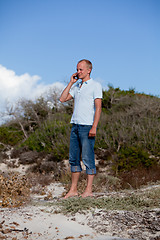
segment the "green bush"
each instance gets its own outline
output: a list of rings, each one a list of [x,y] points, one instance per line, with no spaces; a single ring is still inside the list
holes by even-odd
[[[160,156],[160,130],[160,120],[159,122],[160,111],[159,107],[160,103],[160,99],[155,97],[151,97],[141,94],[135,94],[132,92],[128,92],[128,95],[125,91],[120,92],[120,90],[112,89],[112,95],[110,90],[105,92],[103,102],[109,98],[111,102],[110,109],[107,104],[103,104],[103,110],[102,112],[96,139],[96,149],[101,148],[109,150],[111,152],[118,152],[120,148],[130,146],[138,146],[151,154],[151,155]]]
[[[43,123],[40,128],[30,135],[28,139],[25,141],[23,145],[27,145],[28,146],[30,150],[35,150],[39,152],[44,151],[48,153],[53,153],[55,160],[59,160],[64,159],[68,157],[69,147],[69,143],[70,129],[71,127],[68,120],[68,115],[64,115],[60,117],[63,119],[61,119],[57,118],[53,120],[49,120]]]
[[[20,142],[21,140],[22,142],[23,136],[23,132],[12,127],[11,127],[4,126],[0,127],[0,142],[6,145],[10,145],[13,146]]]
[[[118,154],[117,155],[117,159],[113,166],[115,166],[113,167],[119,171],[130,171],[133,169],[139,168],[143,167],[148,168],[156,164],[156,160],[155,158],[151,158],[147,152],[142,149],[138,147],[128,147],[124,148],[121,148]]]

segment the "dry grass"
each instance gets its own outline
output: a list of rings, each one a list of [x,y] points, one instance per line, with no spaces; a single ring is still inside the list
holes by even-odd
[[[46,195],[46,186],[47,186],[54,182],[55,181],[53,177],[53,174],[48,174],[42,173],[44,174],[37,173],[33,173],[31,172],[27,174],[27,177],[30,183],[31,188],[30,190],[32,194],[37,194],[43,196],[41,195]]]
[[[42,174],[37,174],[29,173],[25,176],[21,176],[17,173],[10,173],[6,174],[0,174],[0,206],[5,207],[18,207],[26,203],[30,200],[30,194],[33,193],[44,195],[45,193],[45,187],[53,182],[54,182],[53,176],[52,175]]]
[[[102,174],[98,172],[94,179],[93,186],[93,192],[101,192],[116,191],[120,189],[120,179],[119,179],[116,177],[109,175]],[[84,191],[86,187],[87,183],[87,174],[82,172],[80,176],[80,178],[78,184],[78,190],[79,194],[82,194]],[[66,191],[64,194],[64,195],[69,191],[71,184],[71,175],[70,171],[67,171],[66,174],[64,174],[60,180],[60,182],[62,182],[64,184]]]
[[[22,176],[17,175],[19,174],[14,173],[10,173],[5,175],[0,174],[0,206],[5,207],[18,207],[22,205],[29,200],[30,194],[30,186],[29,182],[26,177]]]
[[[49,185],[53,182],[54,182],[53,174],[52,173],[48,174],[33,173],[31,172],[26,175],[26,176],[32,187],[37,185],[41,185],[43,187]]]
[[[55,179],[55,175],[53,171],[49,173],[45,172],[40,173],[38,172],[27,172],[26,176],[21,176],[17,174],[10,173],[6,174],[0,174],[0,206],[5,207],[15,207],[20,206],[29,200],[30,196],[30,193],[43,194],[45,187],[56,181],[61,182],[65,187],[67,193],[70,188],[71,182],[71,174],[70,169],[66,170],[65,165],[64,168],[61,168],[61,173],[57,179]],[[156,166],[147,170],[148,169],[142,168],[136,169],[129,172],[122,173],[117,176],[113,176],[109,170],[103,171],[98,170],[93,183],[93,193],[102,193],[106,194],[114,191],[118,192],[124,189],[139,189],[143,186],[155,183],[160,180],[160,176],[159,174],[160,170],[160,166]],[[79,181],[78,186],[78,191],[81,195],[83,193],[86,187],[87,179],[87,175],[82,171]],[[156,194],[152,192],[155,199],[158,198]],[[148,194],[151,195],[151,193]]]
[[[137,189],[144,185],[154,182],[160,181],[160,166],[158,165],[148,169],[145,168],[141,168],[133,170],[129,172],[125,172],[120,174],[119,177],[121,183],[121,187],[122,189],[131,188]]]
[[[125,189],[138,189],[146,185],[148,185],[160,181],[160,166],[155,166],[157,167],[148,168],[150,169],[142,168],[136,169],[128,172],[124,172],[120,174],[117,176],[112,175],[110,171],[101,173],[102,172],[98,172],[94,179],[93,186],[93,192],[101,193],[99,192],[105,193],[109,191],[117,191]],[[64,184],[67,193],[69,191],[71,183],[71,174],[69,170],[65,172],[64,172],[59,181]],[[87,181],[87,175],[83,172],[82,171],[78,184],[78,191],[80,194],[83,193],[86,187]],[[110,174],[107,173],[110,172]]]

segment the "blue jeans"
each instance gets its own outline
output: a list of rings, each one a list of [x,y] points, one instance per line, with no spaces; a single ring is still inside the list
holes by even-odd
[[[70,145],[69,158],[69,162],[71,166],[71,172],[80,172],[82,171],[81,162],[80,164],[81,154],[82,156],[82,160],[84,164],[86,167],[86,173],[89,174],[96,174],[95,159],[94,155],[94,151],[95,137],[89,137],[89,132],[92,126],[90,125],[85,125],[73,124],[70,137]]]

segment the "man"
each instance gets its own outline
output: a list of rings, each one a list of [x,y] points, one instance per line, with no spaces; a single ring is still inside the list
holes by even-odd
[[[60,99],[62,103],[74,98],[74,109],[73,114],[71,119],[72,127],[70,139],[70,143],[69,162],[71,166],[72,180],[71,188],[64,198],[78,196],[77,186],[80,174],[82,170],[80,162],[80,158],[82,154],[82,161],[86,167],[87,179],[87,186],[84,192],[81,196],[84,198],[89,196],[93,196],[92,189],[93,180],[96,173],[95,161],[94,154],[94,146],[97,127],[100,118],[101,110],[102,89],[99,83],[90,78],[90,74],[92,70],[92,63],[88,60],[84,59],[79,61],[77,65],[77,72],[72,75],[69,83],[62,93]],[[79,78],[82,80],[80,84]]]

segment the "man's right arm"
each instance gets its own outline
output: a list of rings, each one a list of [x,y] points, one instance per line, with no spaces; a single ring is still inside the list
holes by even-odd
[[[77,73],[74,73],[71,77],[71,79],[69,83],[62,93],[60,99],[59,99],[61,103],[68,101],[72,99],[72,96],[69,92],[72,86],[78,79],[74,78],[77,76]]]
[[[72,85],[70,81],[69,83],[65,89],[63,91],[59,100],[61,101],[59,102],[63,102],[61,103],[68,101],[72,99],[72,96],[69,92],[73,84]]]

